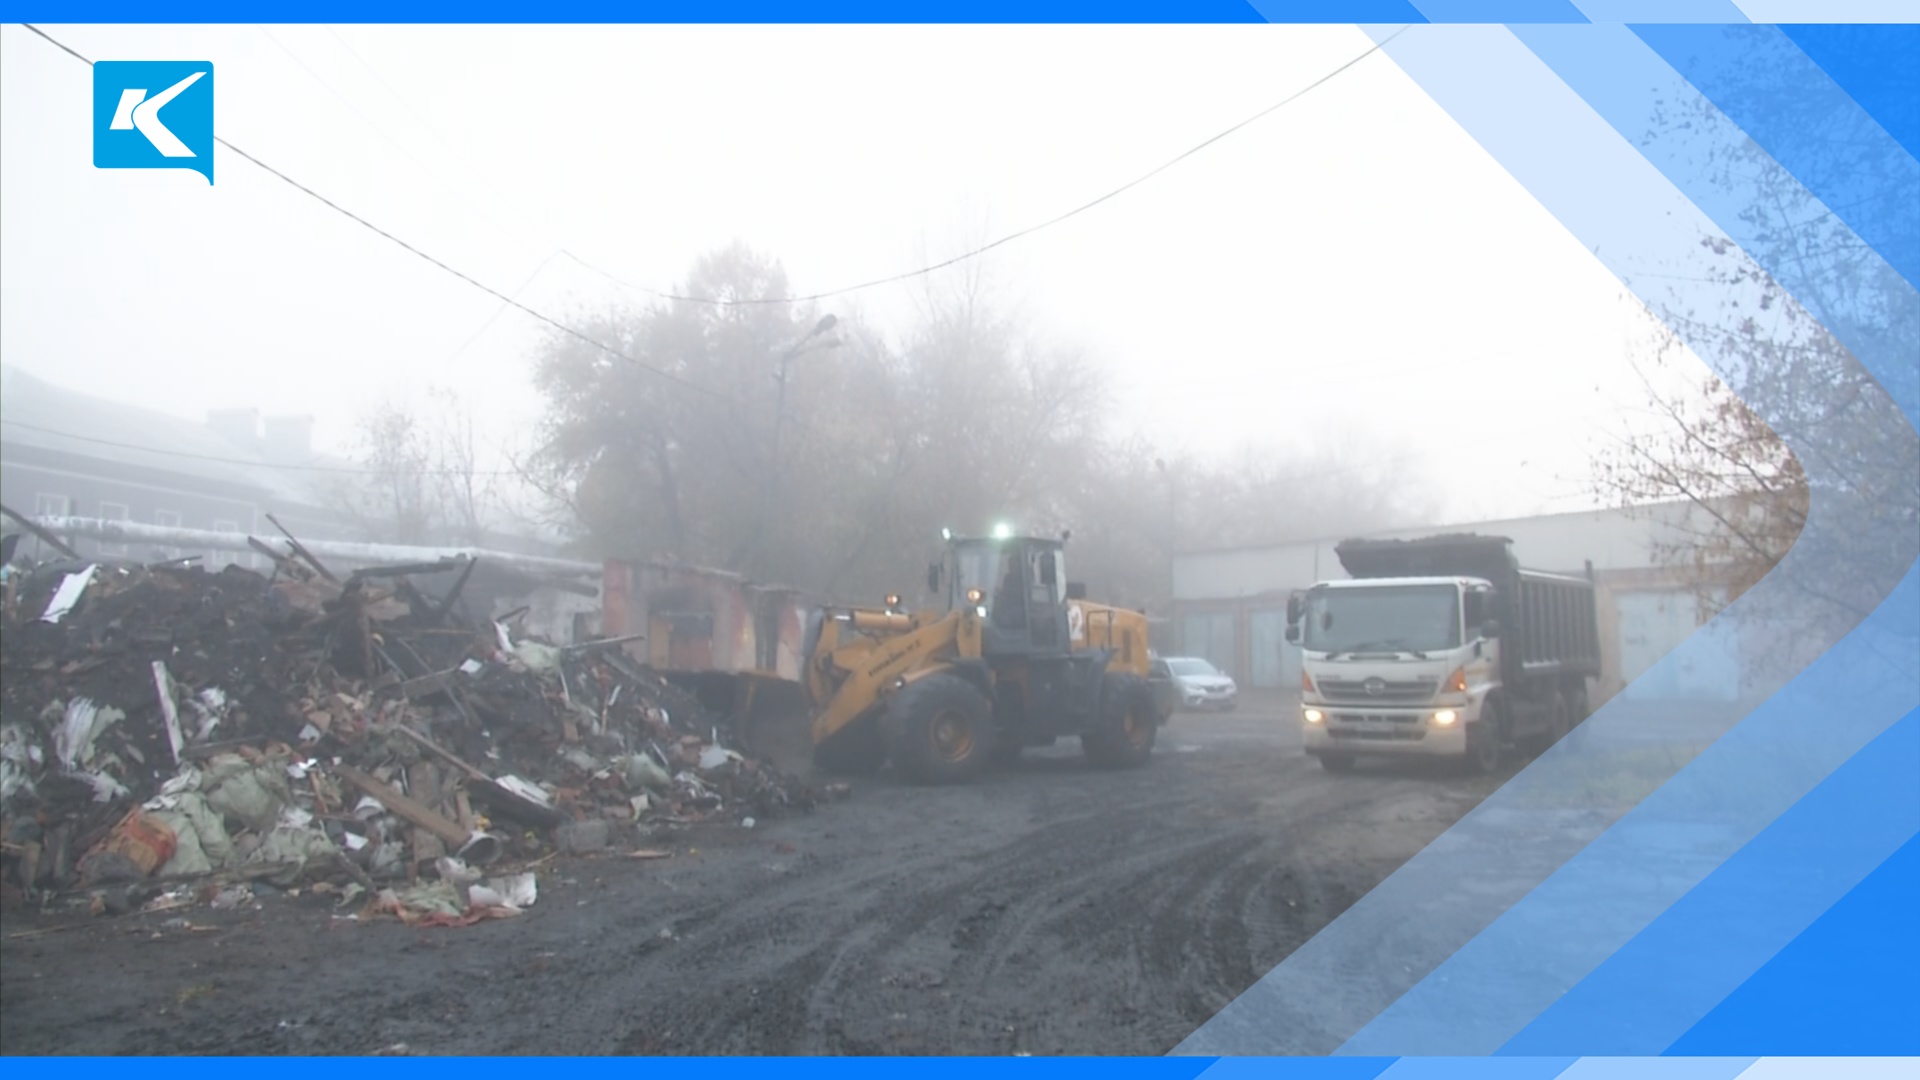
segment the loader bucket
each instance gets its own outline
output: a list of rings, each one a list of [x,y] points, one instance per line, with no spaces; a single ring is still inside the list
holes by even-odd
[[[721,720],[729,737],[739,744],[735,749],[760,759],[789,774],[802,774],[811,766],[812,748],[809,711],[802,684],[767,672],[668,672],[661,673],[671,682],[692,694],[708,714]]]

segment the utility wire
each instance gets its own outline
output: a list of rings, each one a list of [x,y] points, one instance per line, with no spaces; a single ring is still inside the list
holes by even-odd
[[[428,263],[577,340],[666,380],[720,400],[730,400],[728,395],[639,360],[507,295],[414,246],[336,203],[242,149],[223,137],[215,135],[214,141],[269,174]],[[21,25],[89,66],[94,62],[32,24]]]
[[[858,284],[792,297],[713,298],[688,295],[631,283],[593,265],[564,247],[561,252],[583,267],[625,287],[663,300],[723,307],[779,305],[817,301],[919,278],[976,258],[1002,246],[1034,234],[1093,209],[1142,184],[1179,163],[1290,104],[1342,74],[1378,52],[1408,29],[1404,27],[1292,94],[1195,145],[1145,173],[1093,199],[1060,214],[941,261],[914,270],[872,279]],[[220,138],[215,140],[296,188],[417,255],[498,297],[502,294],[443,264],[369,223]],[[532,309],[516,304],[529,314],[612,354],[621,354]],[[29,23],[22,25],[87,64],[93,62]]]
[[[997,248],[1059,224],[1090,210],[1142,184],[1184,160],[1288,105],[1347,71],[1382,49],[1410,27],[1403,26],[1385,39],[1301,89],[1184,151],[1149,171],[1102,195],[1065,212],[944,260],[910,271],[874,279],[850,286],[787,298],[714,299],[665,292],[627,282],[578,258],[569,251],[562,251],[579,264],[619,284],[664,300],[723,306],[740,306],[808,302],[831,298],[922,277],[978,257]]]

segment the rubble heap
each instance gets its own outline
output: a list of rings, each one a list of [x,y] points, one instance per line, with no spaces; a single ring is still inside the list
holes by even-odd
[[[322,567],[288,558],[268,577],[234,565],[216,573],[182,565],[65,564],[8,581],[5,632],[0,639],[0,818],[10,882],[29,893],[137,882],[156,887],[223,874],[234,880],[333,880],[376,897],[375,908],[456,922],[531,901],[532,878],[481,881],[479,867],[709,822],[745,824],[814,806],[815,791],[732,747],[724,727],[660,674],[630,658],[617,640],[561,647],[513,634],[512,621],[472,620],[457,601],[471,561],[365,569],[340,582]],[[436,599],[413,582],[428,576],[458,579]]]

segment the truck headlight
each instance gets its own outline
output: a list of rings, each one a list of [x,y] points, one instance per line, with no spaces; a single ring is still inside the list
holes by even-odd
[[[1444,709],[1434,712],[1432,720],[1435,726],[1446,727],[1454,725],[1459,719],[1456,710]]]
[[[1303,715],[1306,722],[1310,724],[1320,724],[1324,722],[1324,715],[1321,710],[1309,708],[1304,710]]]

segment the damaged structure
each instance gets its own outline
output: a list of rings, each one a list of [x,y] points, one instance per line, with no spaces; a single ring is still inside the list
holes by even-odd
[[[528,629],[529,604],[501,610],[531,583],[588,599],[597,623],[600,566],[533,557],[452,555],[393,562],[394,549],[298,541],[246,539],[272,571],[71,559],[8,574],[0,669],[0,813],[7,889],[14,895],[117,911],[202,900],[231,903],[255,882],[333,890],[363,913],[458,924],[515,912],[537,893],[532,877],[499,871],[559,851],[601,851],[706,823],[741,825],[810,808],[824,794],[753,755],[728,710],[708,708],[693,685],[656,666],[646,631],[624,632],[633,604],[615,603],[617,634],[566,642]],[[638,591],[647,628],[668,627],[664,659],[706,672],[738,637],[674,623],[693,613],[663,578]],[[27,524],[56,544],[60,535],[138,525],[45,519]],[[749,649],[777,669],[786,633],[777,632]],[[706,631],[705,652],[674,654],[694,647],[681,631]]]

